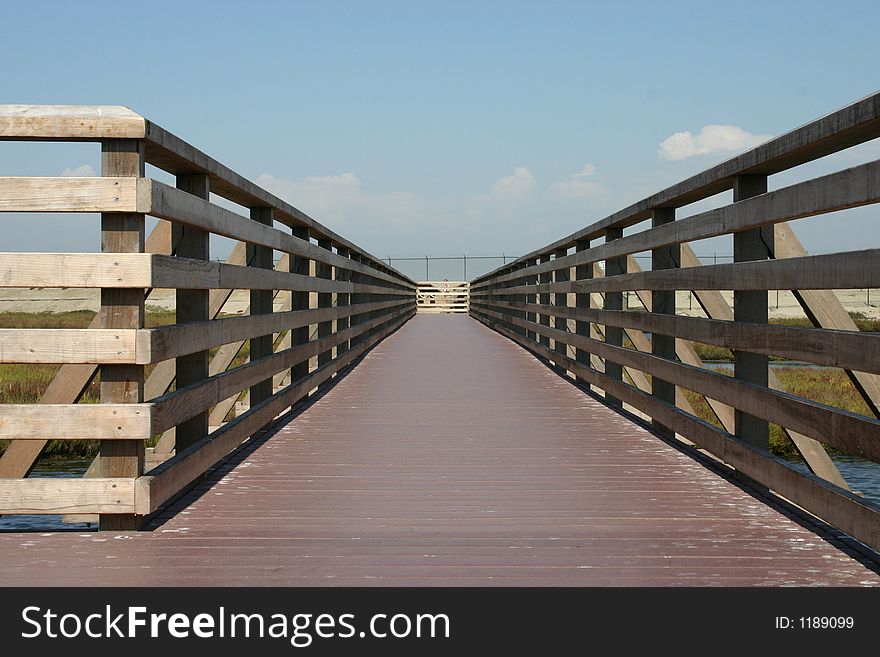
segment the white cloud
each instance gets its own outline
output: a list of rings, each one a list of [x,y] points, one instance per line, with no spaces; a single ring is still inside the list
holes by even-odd
[[[696,136],[688,131],[679,132],[675,133],[660,143],[658,153],[661,159],[669,161],[676,161],[695,156],[719,153],[731,153],[740,152],[756,146],[770,138],[770,135],[755,135],[737,126],[731,125],[707,125],[702,127]]]
[[[533,174],[525,167],[521,166],[516,166],[513,173],[514,174],[500,178],[493,183],[490,189],[490,197],[504,201],[520,201],[530,196],[534,191],[536,187],[536,180]]]
[[[313,176],[295,180],[279,179],[268,173],[261,174],[256,180],[257,184],[289,202],[315,219],[357,242],[364,237],[364,230],[374,231],[412,229],[424,213],[421,202],[415,195],[405,192],[371,193],[365,190],[362,182],[354,173],[348,172],[339,175]]]
[[[551,186],[551,193],[555,196],[560,198],[579,199],[592,197],[602,193],[605,191],[603,186],[590,178],[596,174],[597,170],[596,166],[592,163],[587,163],[579,172],[570,176],[568,180],[556,183]]]
[[[61,175],[64,177],[92,177],[97,176],[97,174],[93,167],[88,164],[83,164],[74,168],[65,168]]]

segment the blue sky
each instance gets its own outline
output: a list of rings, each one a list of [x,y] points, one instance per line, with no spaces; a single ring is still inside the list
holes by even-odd
[[[878,86],[880,3],[872,2],[672,2],[311,2],[196,3],[179,1],[171,3],[79,2],[18,3],[0,25],[0,72],[4,102],[114,104],[129,106],[273,191],[378,255],[518,253],[535,248],[730,156],[733,152],[790,129],[875,91]],[[62,147],[0,143],[0,175],[57,174],[98,168],[97,147],[81,145]],[[7,220],[3,250],[89,250],[97,248],[96,224],[83,217],[54,219],[48,232]],[[815,173],[878,157],[880,150],[873,144],[804,171]],[[859,248],[820,230],[806,227],[802,238],[812,250]],[[866,227],[876,225],[869,211],[858,211],[840,220]],[[779,175],[776,187],[802,174]]]

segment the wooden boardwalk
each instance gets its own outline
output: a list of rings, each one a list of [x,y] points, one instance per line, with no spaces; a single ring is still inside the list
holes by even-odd
[[[515,344],[465,315],[417,316],[371,351],[359,365],[295,418],[228,461],[143,532],[0,533],[1,584],[10,585],[879,585],[879,575],[788,515],[773,508],[577,389]]]

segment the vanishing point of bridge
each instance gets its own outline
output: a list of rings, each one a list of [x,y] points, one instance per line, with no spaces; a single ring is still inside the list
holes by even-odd
[[[91,178],[0,177],[0,211],[15,213],[99,213],[102,253],[0,253],[0,285],[12,288],[79,288],[100,290],[100,309],[90,327],[80,329],[0,328],[0,363],[58,366],[40,403],[0,405],[0,439],[10,441],[0,460],[0,514],[63,514],[71,521],[94,519],[104,532],[0,533],[2,584],[222,584],[879,585],[880,509],[851,491],[822,446],[878,462],[880,450],[880,334],[859,332],[832,290],[880,287],[878,249],[809,256],[788,222],[880,201],[880,160],[770,191],[769,176],[880,136],[880,93],[768,142],[461,286],[435,283],[430,291],[182,140],[123,107],[0,106],[0,140],[100,142],[103,175]],[[767,365],[771,355],[845,370],[870,415],[840,409],[784,390]],[[98,440],[100,454],[82,479],[47,479],[27,476],[49,439]],[[793,290],[813,328],[769,324],[767,290]],[[734,264],[703,266],[688,243],[719,235],[733,235]],[[151,293],[176,289],[176,323],[144,327]],[[780,425],[804,458],[808,473],[768,453],[768,431]],[[734,350],[733,376],[705,369],[693,343],[709,343]],[[677,209],[730,189],[734,203],[679,219]],[[675,315],[675,290],[693,290],[705,317]],[[210,235],[227,237],[237,244],[225,262],[211,261]],[[250,297],[246,313],[224,311],[231,296],[244,289]],[[82,403],[84,392],[99,380],[101,403]],[[693,408],[694,393],[712,410],[709,422]],[[624,291],[639,297],[643,310],[623,308]],[[651,253],[652,269],[640,272],[634,254]],[[434,306],[434,313],[416,313],[417,298]]]

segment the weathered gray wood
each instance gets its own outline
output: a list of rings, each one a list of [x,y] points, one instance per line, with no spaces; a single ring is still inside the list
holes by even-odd
[[[378,258],[370,254],[294,207],[184,141],[172,133],[151,122],[147,122],[147,159],[149,163],[172,173],[202,172],[209,176],[213,192],[238,204],[247,207],[273,207],[276,220],[292,228],[310,230],[315,238],[329,239],[335,244],[343,246],[364,257],[364,262],[384,273],[392,275],[399,285],[411,289],[416,287],[412,280],[385,264]]]
[[[184,223],[218,235],[285,252],[295,256],[301,256],[331,265],[356,267],[359,272],[402,288],[414,289],[394,275],[362,263],[350,264],[337,255],[304,240],[296,239],[276,228],[253,221],[234,212],[200,199],[157,181],[146,179],[138,182],[138,208],[151,215],[174,222]]]
[[[676,244],[652,250],[652,271],[675,269],[680,261],[680,247]],[[651,343],[652,355],[674,361],[676,357],[675,334],[652,333]],[[652,312],[661,315],[675,315],[675,290],[653,291],[651,295],[652,303]],[[652,377],[652,395],[659,400],[674,405],[676,401],[676,389],[674,385],[658,377]],[[675,221],[675,208],[655,208],[652,212],[652,229]],[[671,437],[673,432],[656,420],[652,420],[653,427],[662,434]]]
[[[577,240],[601,238],[606,227],[613,226],[626,228],[649,218],[652,209],[658,207],[681,207],[732,188],[734,177],[741,174],[773,174],[880,136],[880,93],[876,93],[773,139],[757,147],[663,190],[551,244],[541,248],[540,251],[572,246]],[[475,284],[498,275],[515,263],[509,263],[474,280]],[[515,262],[537,256],[539,251],[524,255]]]
[[[688,316],[667,316],[639,311],[608,311],[597,309],[569,309],[560,312],[560,316],[582,321],[636,329],[651,333],[655,338],[662,335],[735,349],[748,349],[754,352],[844,369],[861,367],[868,372],[880,372],[880,334],[859,334],[848,331],[804,328],[781,325],[742,324]],[[494,306],[539,310],[534,304],[527,304],[493,301]]]
[[[560,320],[559,316],[555,314],[557,308],[567,308],[568,304],[568,293],[558,293],[553,296],[554,310],[554,327],[568,333],[566,320]],[[569,282],[570,276],[570,271],[568,268],[556,269],[553,275],[554,282],[559,283]],[[567,343],[558,339],[553,347],[555,352],[565,355],[567,352]],[[558,259],[565,258],[567,254],[567,249],[562,248],[555,251],[554,256]]]
[[[316,277],[321,279],[332,280],[333,271],[333,267],[325,263],[316,263]],[[318,323],[317,332],[318,339],[329,336],[333,331],[333,320]],[[318,293],[317,304],[317,308],[330,308],[333,306],[331,293]],[[318,354],[318,366],[320,367],[329,362],[332,358],[332,350],[328,350]],[[332,242],[328,240],[318,240],[318,246],[332,252]]]
[[[773,226],[756,228],[733,233],[733,252],[734,262],[765,260],[769,258],[773,248]],[[734,290],[734,322],[767,325],[769,321],[767,291]],[[764,387],[768,386],[768,355],[736,349],[734,353],[734,377]],[[735,417],[735,435],[740,439],[754,446],[766,449],[769,444],[769,425],[767,421],[744,412],[737,407]],[[733,195],[734,204],[767,192],[767,175],[738,175],[734,180]]]
[[[309,323],[295,325],[287,324],[291,331],[291,346],[295,347],[309,341]],[[309,276],[310,270],[310,259],[302,256],[292,256],[290,262],[290,271],[301,276]],[[309,293],[294,291],[292,295],[292,312],[309,313]],[[308,358],[291,366],[291,382],[295,383],[307,376],[309,371]],[[293,237],[306,243],[309,241],[309,228],[292,228]],[[352,325],[354,324],[352,317]]]
[[[144,325],[144,289],[102,288],[101,293],[101,327],[107,329],[141,329]],[[102,213],[101,218],[101,252],[145,252],[145,217],[139,213]],[[99,450],[99,464],[98,475],[103,478],[136,477],[143,473],[145,444],[143,439],[138,439],[132,434],[132,440],[101,440]],[[143,402],[144,382],[144,369],[138,365],[102,365],[100,369],[100,394],[102,404],[139,404]],[[124,176],[136,179],[145,176],[144,142],[136,140],[111,140],[102,142],[102,176],[113,177]],[[132,514],[101,514],[100,529],[134,529],[139,527],[141,519]]]
[[[538,284],[546,284],[550,283],[552,274],[548,271],[538,274]],[[544,306],[549,306],[550,302],[550,293],[543,293],[538,296],[538,304]],[[539,316],[539,322],[541,326],[550,327],[550,317],[546,312],[542,312]],[[540,344],[549,347],[550,343],[546,333],[539,329],[538,332]],[[539,257],[538,261],[542,264],[550,262],[550,254],[545,254]]]
[[[626,274],[626,258],[619,256],[605,260],[605,277],[610,277]],[[615,311],[623,310],[623,296],[621,292],[606,292],[604,299],[604,309]],[[623,346],[623,332],[619,327],[611,326],[604,326],[606,344],[617,346]],[[605,360],[605,375],[616,381],[622,381],[622,371],[621,366],[618,362]],[[605,230],[605,239],[607,245],[623,238],[623,229],[614,227]],[[606,389],[606,401],[613,406],[621,406],[621,400],[609,395]]]
[[[188,288],[177,288],[176,293],[176,323],[181,324],[204,321],[211,318],[209,307],[209,295],[207,290]],[[188,260],[208,261],[210,257],[209,248],[209,233],[183,224],[174,224],[173,229],[177,246],[177,255]],[[209,351],[204,350],[180,356],[176,360],[176,387],[181,388],[203,381],[208,375]],[[206,410],[195,414],[177,426],[175,430],[175,442],[177,451],[183,449],[203,438],[208,434],[208,415]],[[205,200],[210,200],[209,180],[204,174],[177,175],[177,188]]]
[[[607,335],[604,343],[575,336],[570,339],[574,345],[606,358],[606,371],[611,362],[635,368],[706,396],[729,404],[746,413],[790,428],[854,455],[878,461],[880,457],[880,443],[876,439],[880,426],[880,421],[862,416],[718,373],[655,357],[649,354],[608,344]],[[486,310],[484,314],[497,319],[505,319],[521,326],[525,321]],[[556,337],[556,329],[547,329],[551,337]]]
[[[348,269],[336,267],[336,285],[343,284],[351,285],[350,281],[351,273]],[[350,294],[341,291],[337,293],[337,307],[342,308],[347,308],[350,304]],[[337,318],[336,325],[337,331],[341,333],[347,330],[350,325],[350,318],[346,316]],[[349,339],[345,339],[337,345],[337,356],[340,356],[349,350]],[[350,249],[341,245],[337,250],[338,255],[347,259],[350,255]]]
[[[814,325],[824,328],[851,331],[859,330],[832,290],[805,290],[801,287],[797,290],[793,290],[794,295]],[[847,370],[847,374],[875,416],[880,418],[880,376],[860,371]],[[775,228],[774,245],[774,258],[803,258],[807,253],[788,224],[777,224]],[[874,277],[865,271],[862,286],[873,287],[870,280]],[[880,255],[876,253],[871,261],[875,267]],[[854,266],[866,268],[865,264],[858,264]]]
[[[591,305],[591,295],[588,293],[577,293],[575,296],[576,317],[580,317],[580,311],[583,309],[589,309]],[[592,278],[592,265],[578,265],[575,269],[575,277],[576,281],[583,281]],[[590,337],[590,321],[583,321],[579,319],[575,324],[575,333],[581,336]],[[580,349],[575,349],[575,361],[586,367],[590,367],[590,354]],[[578,240],[575,245],[575,252],[577,253],[590,249],[590,240]],[[577,378],[578,382],[585,385],[589,385],[583,378]]]
[[[607,243],[583,252],[570,255],[564,260],[531,268],[532,273],[555,269],[560,266],[571,266],[649,250],[672,244],[687,242],[763,227],[792,220],[880,202],[880,160],[799,183],[715,209],[684,218],[662,227],[633,234],[612,243]],[[501,275],[492,281],[496,284],[521,277],[521,273]],[[481,287],[482,282],[471,286],[475,291]]]
[[[252,290],[250,292],[250,300],[249,311],[251,316],[258,318],[262,315],[267,315],[273,312],[273,294],[271,290]],[[257,244],[247,243],[248,261],[251,267],[269,270],[273,269],[273,252],[271,248]],[[255,334],[249,336],[250,359],[253,361],[271,355],[273,348],[273,331],[261,335]],[[264,380],[254,383],[250,388],[250,405],[256,405],[272,395],[272,380],[270,375]],[[273,224],[273,208],[260,207],[250,209],[251,219],[256,223],[272,228]]]

